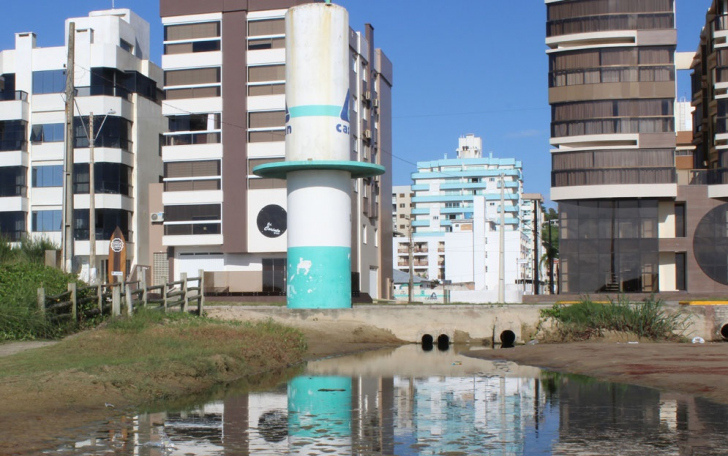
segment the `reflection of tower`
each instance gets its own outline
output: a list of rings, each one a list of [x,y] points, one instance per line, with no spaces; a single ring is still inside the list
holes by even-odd
[[[288,414],[289,454],[296,455],[319,454],[328,453],[340,455],[350,455],[352,442],[351,422],[352,406],[352,382],[350,377],[317,377],[299,376],[288,383]]]
[[[348,12],[340,6],[320,3],[292,7],[286,15],[286,161],[261,165],[253,170],[259,176],[287,179],[288,201],[288,253],[287,302],[289,308],[351,308],[351,179],[384,174],[384,167],[375,164],[350,161],[349,86],[349,37]]]

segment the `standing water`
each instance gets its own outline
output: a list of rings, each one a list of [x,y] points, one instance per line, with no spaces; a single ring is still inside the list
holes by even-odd
[[[667,393],[643,387],[601,382],[587,377],[562,375],[501,361],[493,362],[467,358],[459,348],[426,351],[416,345],[398,348],[309,362],[302,371],[282,379],[278,385],[264,391],[235,393],[192,407],[121,417],[83,432],[80,438],[63,442],[50,454],[85,455],[342,455],[714,455],[728,453],[728,407],[687,395]]]

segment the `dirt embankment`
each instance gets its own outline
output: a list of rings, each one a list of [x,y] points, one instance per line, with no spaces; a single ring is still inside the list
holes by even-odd
[[[642,342],[636,343],[618,342],[580,342],[565,344],[543,344],[519,346],[510,349],[488,350],[469,352],[467,356],[491,360],[500,359],[561,372],[586,375],[604,380],[646,386],[668,391],[697,395],[709,398],[715,401],[728,404],[728,343],[691,344],[687,343],[658,343]]]
[[[135,391],[133,386],[117,384],[113,381],[104,381],[79,369],[72,369],[52,374],[40,374],[27,378],[7,378],[0,380],[0,396],[2,404],[0,408],[0,455],[32,455],[53,447],[57,438],[64,435],[73,436],[77,434],[75,430],[92,422],[110,419],[147,402],[149,398],[148,392]],[[298,328],[304,333],[308,347],[304,358],[311,359],[395,345],[400,342],[388,332],[375,328],[343,323],[335,325],[310,323]],[[205,391],[213,386],[208,379],[185,372],[166,372],[154,380],[165,384],[161,390],[169,397]],[[0,356],[8,356],[30,349],[44,350],[43,346],[56,343],[23,342],[0,345]],[[257,377],[266,377],[268,372],[263,369]],[[252,378],[251,383],[256,384],[261,378]],[[262,366],[266,365],[264,360],[256,360]]]

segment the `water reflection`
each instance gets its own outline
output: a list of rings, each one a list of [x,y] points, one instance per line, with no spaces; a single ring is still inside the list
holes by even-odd
[[[728,407],[701,399],[627,385],[598,382],[586,377],[559,375],[505,362],[488,362],[465,357],[456,345],[447,351],[425,351],[417,345],[308,363],[304,373],[284,381],[269,391],[232,394],[186,410],[143,414],[110,422],[89,437],[61,446],[62,454],[89,455],[114,453],[124,455],[339,455],[614,455],[724,455],[728,440],[723,431],[728,420]]]

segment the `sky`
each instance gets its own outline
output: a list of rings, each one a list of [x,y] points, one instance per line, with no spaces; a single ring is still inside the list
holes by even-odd
[[[417,162],[455,156],[459,136],[472,133],[483,138],[484,154],[500,158],[515,158],[523,163],[525,192],[543,194],[549,207],[550,168],[549,139],[550,109],[548,103],[548,61],[545,51],[546,8],[543,0],[525,0],[515,7],[513,2],[498,0],[332,0],[349,10],[351,27],[361,32],[365,23],[371,23],[374,28],[375,47],[382,49],[394,65],[392,171],[394,185],[409,185]],[[14,33],[36,32],[38,47],[60,46],[64,39],[64,20],[68,17],[87,16],[89,11],[112,8],[130,8],[151,24],[152,61],[161,64],[162,34],[158,0],[5,0],[0,18],[0,49],[14,49]],[[678,51],[696,51],[710,0],[676,0]],[[678,77],[678,96],[689,97],[689,74]]]

